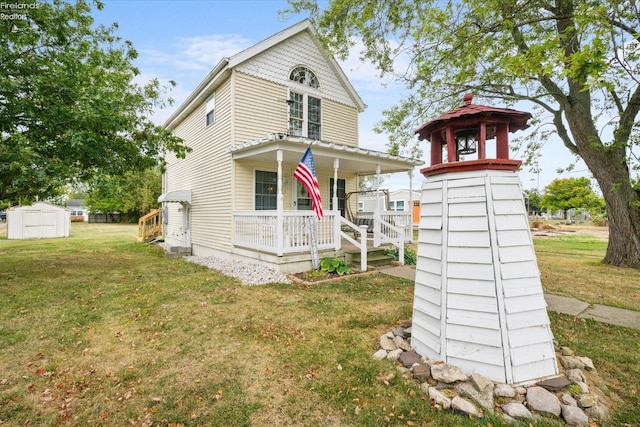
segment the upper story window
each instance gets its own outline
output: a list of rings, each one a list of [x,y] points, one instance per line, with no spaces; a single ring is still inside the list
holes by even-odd
[[[301,84],[314,88],[319,88],[319,83],[315,73],[306,67],[296,67],[291,71],[289,79]]]
[[[293,69],[289,75],[290,80],[305,86],[311,90],[308,90],[298,86],[291,88],[289,95],[289,135],[300,136],[318,140],[321,139],[321,98],[312,95],[319,86],[319,82],[315,74],[309,68],[300,66]]]
[[[289,135],[308,137],[312,139],[321,140],[321,99],[309,95],[291,91],[289,97]]]
[[[205,108],[206,116],[206,124],[207,126],[213,123],[215,119],[215,113],[214,115],[215,107],[215,95],[213,95],[207,100],[206,105],[206,110]]]

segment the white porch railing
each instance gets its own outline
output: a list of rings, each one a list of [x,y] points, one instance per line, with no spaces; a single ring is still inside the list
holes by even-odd
[[[260,211],[237,211],[233,213],[234,221],[234,245],[246,247],[267,252],[275,253],[279,256],[288,253],[311,251],[310,228],[316,217],[314,211],[282,211],[282,223],[279,227],[279,212],[275,210],[262,210]],[[336,240],[334,222],[335,214],[328,211],[318,223],[317,246],[319,250],[336,249]]]
[[[380,219],[385,222],[395,227],[403,230],[404,238],[404,242],[411,242],[413,239],[413,233],[412,212],[408,211],[380,211]],[[373,219],[375,212],[358,212],[356,217],[361,218]],[[382,230],[383,234],[384,230]]]
[[[343,217],[340,217],[340,224],[339,231],[341,237],[360,249],[360,257],[361,265],[360,267],[361,271],[367,271],[367,225],[361,225],[359,226],[349,221]],[[351,229],[354,233],[354,238],[356,232],[359,233],[360,238],[357,240],[349,235],[341,229],[343,225],[347,230]]]
[[[311,252],[311,239],[310,228],[316,220],[315,213],[311,211],[292,211],[263,210],[259,211],[233,211],[234,229],[233,245],[276,254],[280,256],[290,253]],[[317,242],[318,250],[339,250],[341,246],[341,239],[345,239],[360,249],[361,255],[361,271],[367,271],[367,225],[357,225],[345,219],[335,212],[329,211],[318,221]],[[370,218],[374,223],[374,246],[378,246],[383,243],[390,243],[399,248],[399,260],[404,261],[404,244],[411,229],[411,217],[409,212],[384,212],[380,217],[380,221],[375,221],[372,214]],[[343,231],[343,226],[348,229],[359,235],[359,239],[353,238]]]

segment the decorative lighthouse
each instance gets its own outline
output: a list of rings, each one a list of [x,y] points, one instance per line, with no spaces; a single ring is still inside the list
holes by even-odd
[[[531,114],[514,110],[473,104],[471,93],[464,96],[464,105],[425,124],[416,130],[420,140],[428,140],[431,144],[431,166],[420,171],[427,178],[422,188],[418,248],[413,314],[412,345],[419,354],[459,366],[466,374],[479,373],[492,380],[511,384],[525,382],[559,374],[551,331],[517,169],[521,164],[521,160],[509,159],[508,133],[527,128]],[[496,158],[487,158],[487,144],[495,140]]]

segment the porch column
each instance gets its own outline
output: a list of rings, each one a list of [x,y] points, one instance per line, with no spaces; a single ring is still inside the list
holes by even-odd
[[[284,205],[284,200],[282,180],[282,174],[283,150],[277,150],[277,215],[276,222],[276,250],[277,256],[283,256],[284,250],[283,251],[284,241],[284,215],[283,211]]]
[[[376,166],[376,192],[374,212],[374,247],[380,247],[380,202],[379,191],[381,167],[378,163]]]
[[[333,163],[334,173],[334,179],[332,200],[333,206],[334,215],[333,226],[334,246],[334,250],[338,251],[341,247],[341,242],[340,229],[341,221],[338,200],[338,180],[339,158],[335,158]]]

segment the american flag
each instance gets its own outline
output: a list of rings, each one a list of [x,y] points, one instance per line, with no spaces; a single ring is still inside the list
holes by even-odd
[[[296,168],[293,175],[297,179],[302,183],[312,199],[312,209],[320,220],[323,216],[322,202],[313,159],[313,157],[310,146],[306,151],[297,167]]]

